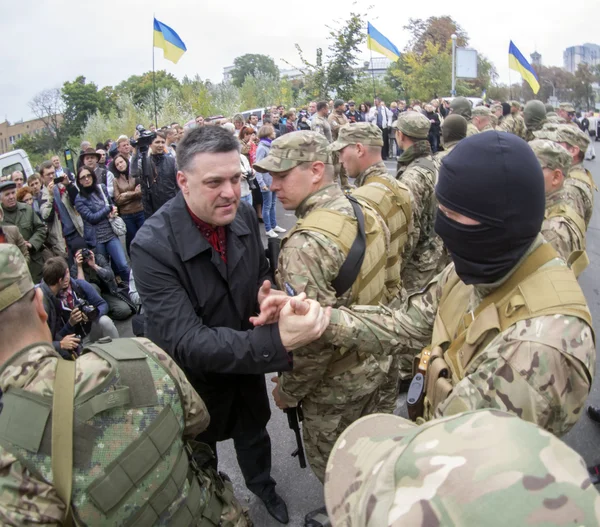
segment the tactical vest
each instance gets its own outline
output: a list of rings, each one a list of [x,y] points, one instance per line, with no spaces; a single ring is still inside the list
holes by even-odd
[[[367,183],[356,189],[352,189],[352,195],[371,206],[380,216],[386,224],[390,232],[390,241],[389,252],[386,264],[385,282],[387,303],[397,296],[401,287],[401,256],[408,238],[408,230],[412,217],[410,194],[408,188],[398,182],[392,183],[384,177],[375,176],[369,178]]]
[[[212,454],[206,445],[184,443],[182,436],[185,427],[183,401],[178,383],[164,366],[133,339],[102,339],[103,343],[94,343],[85,348],[109,362],[111,371],[102,384],[74,398],[73,441],[71,511],[73,524],[80,526],[189,526],[214,527],[220,525],[223,505],[234,500],[230,484],[226,485],[213,469],[199,468],[196,459],[204,463]],[[0,444],[19,459],[35,476],[56,487],[60,497],[58,478],[53,471],[55,458],[61,455],[61,445],[52,444],[53,399],[12,387],[3,396],[4,409],[0,415]],[[54,393],[59,398],[61,391],[57,388]]]
[[[411,418],[415,420],[420,417],[429,420],[433,418],[437,407],[447,399],[455,385],[464,378],[472,362],[480,356],[495,337],[520,321],[542,316],[558,314],[576,317],[586,322],[593,334],[591,316],[584,296],[572,271],[566,267],[543,267],[546,263],[559,256],[549,243],[544,243],[531,254],[504,284],[484,298],[475,311],[467,312],[473,286],[466,286],[453,271],[444,287],[435,320],[431,345],[423,350],[415,360],[414,367],[421,377],[415,376],[414,384],[423,383],[423,397],[417,400],[412,385],[407,398]]]
[[[388,256],[385,235],[379,222],[377,212],[364,203],[360,205],[364,213],[366,242],[366,253],[358,277],[352,286],[351,295],[351,303],[363,305],[377,305],[383,297],[385,293],[386,261]],[[305,217],[298,220],[296,224],[286,235],[282,240],[281,251],[283,251],[287,240],[296,233],[305,231],[322,234],[336,245],[346,258],[357,235],[358,228],[357,219],[337,211],[324,208],[316,208]]]
[[[589,264],[589,259],[585,250],[586,240],[585,236],[586,232],[586,227],[584,219],[577,213],[577,211],[565,203],[558,203],[545,210],[545,219],[549,219],[555,217],[560,217],[564,219],[567,224],[579,238],[582,242],[583,246],[582,250],[573,251],[566,261],[573,271],[577,278],[581,273]]]
[[[576,179],[583,182],[589,186],[594,190],[597,191],[598,189],[589,170],[588,170],[581,166],[582,167],[577,167],[568,172],[568,177]]]

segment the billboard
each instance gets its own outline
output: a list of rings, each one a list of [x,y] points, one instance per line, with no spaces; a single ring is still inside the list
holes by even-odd
[[[472,79],[477,78],[477,51],[473,49],[461,48],[456,48],[456,78],[463,78]]]

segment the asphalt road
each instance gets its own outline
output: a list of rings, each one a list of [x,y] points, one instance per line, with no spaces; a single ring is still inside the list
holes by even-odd
[[[272,416],[268,428],[272,443],[273,461],[272,476],[277,483],[277,490],[287,503],[290,517],[289,525],[293,527],[302,527],[304,515],[324,504],[322,486],[309,468],[301,469],[296,458],[290,456],[296,447],[293,433],[289,430],[286,417],[274,404],[271,397]],[[600,266],[600,197],[596,196],[595,209],[587,234],[587,251],[591,262],[589,268],[579,278],[592,314],[596,335],[600,336],[600,284],[598,280]],[[246,489],[241,473],[238,467],[232,440],[218,444],[219,469],[228,474],[233,481],[236,495],[249,510],[251,516],[257,527],[276,527],[281,525],[269,516],[261,502]],[[582,455],[588,465],[600,464],[600,450],[595,446],[600,444],[600,425],[593,422],[584,414],[575,427],[563,439]],[[600,406],[599,357],[596,362],[596,375],[588,403]],[[285,228],[289,228],[295,224],[295,214],[283,210],[278,203],[278,224]],[[593,161],[586,161],[586,166],[593,174],[596,184],[600,186],[600,157]],[[132,336],[129,322],[116,324],[122,336]],[[398,414],[406,417],[404,397],[400,397]],[[392,173],[396,163],[387,162],[388,167]],[[270,391],[272,384],[268,379],[273,375],[267,375],[267,385]]]

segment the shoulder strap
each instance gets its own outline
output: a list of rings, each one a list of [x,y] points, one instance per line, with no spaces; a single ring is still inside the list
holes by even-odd
[[[549,208],[546,213],[546,218],[559,217],[564,217],[571,221],[575,226],[578,229],[581,239],[585,240],[586,228],[585,221],[577,212],[577,211],[565,203],[561,203]]]
[[[415,165],[419,166],[426,169],[434,174],[436,173],[436,168],[434,162],[426,157],[420,157],[414,160]]]
[[[336,278],[331,282],[336,292],[336,296],[339,297],[352,287],[358,277],[365,257],[366,247],[365,221],[363,211],[355,198],[349,195],[345,195],[352,205],[358,224],[358,232],[347,256]]]
[[[375,176],[369,179],[369,183],[376,182],[385,186],[393,194],[399,197],[401,201],[400,201],[399,205],[403,212],[404,213],[407,225],[411,223],[412,211],[410,197],[410,190],[396,180],[396,187],[393,186],[385,177]]]
[[[586,169],[582,167],[570,171],[567,176],[581,181],[591,186],[594,190],[598,190],[594,182],[590,172]]]
[[[76,365],[75,361],[68,361],[58,357],[55,379],[52,416],[52,455],[51,462],[54,486],[59,497],[65,504],[66,510],[66,517],[63,525],[70,526],[73,521],[71,507],[73,460],[73,430],[74,408],[75,370]]]

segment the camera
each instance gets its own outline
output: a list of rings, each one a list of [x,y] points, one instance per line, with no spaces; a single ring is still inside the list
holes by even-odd
[[[53,180],[54,185],[58,185],[58,184],[63,182],[63,180],[64,176],[59,176],[61,177],[55,176]]]
[[[79,300],[75,303],[75,307],[80,309],[81,311],[87,318],[90,323],[98,319],[99,313],[98,309],[94,306],[81,299],[77,299]]]
[[[81,251],[82,258],[85,260],[87,260],[89,259],[91,255],[91,251],[89,249],[85,248]]]
[[[142,125],[137,125],[136,129],[139,133],[137,140],[132,137],[130,140],[130,144],[135,148],[139,148],[141,152],[147,150],[152,142],[156,137],[156,133],[145,129]]]

